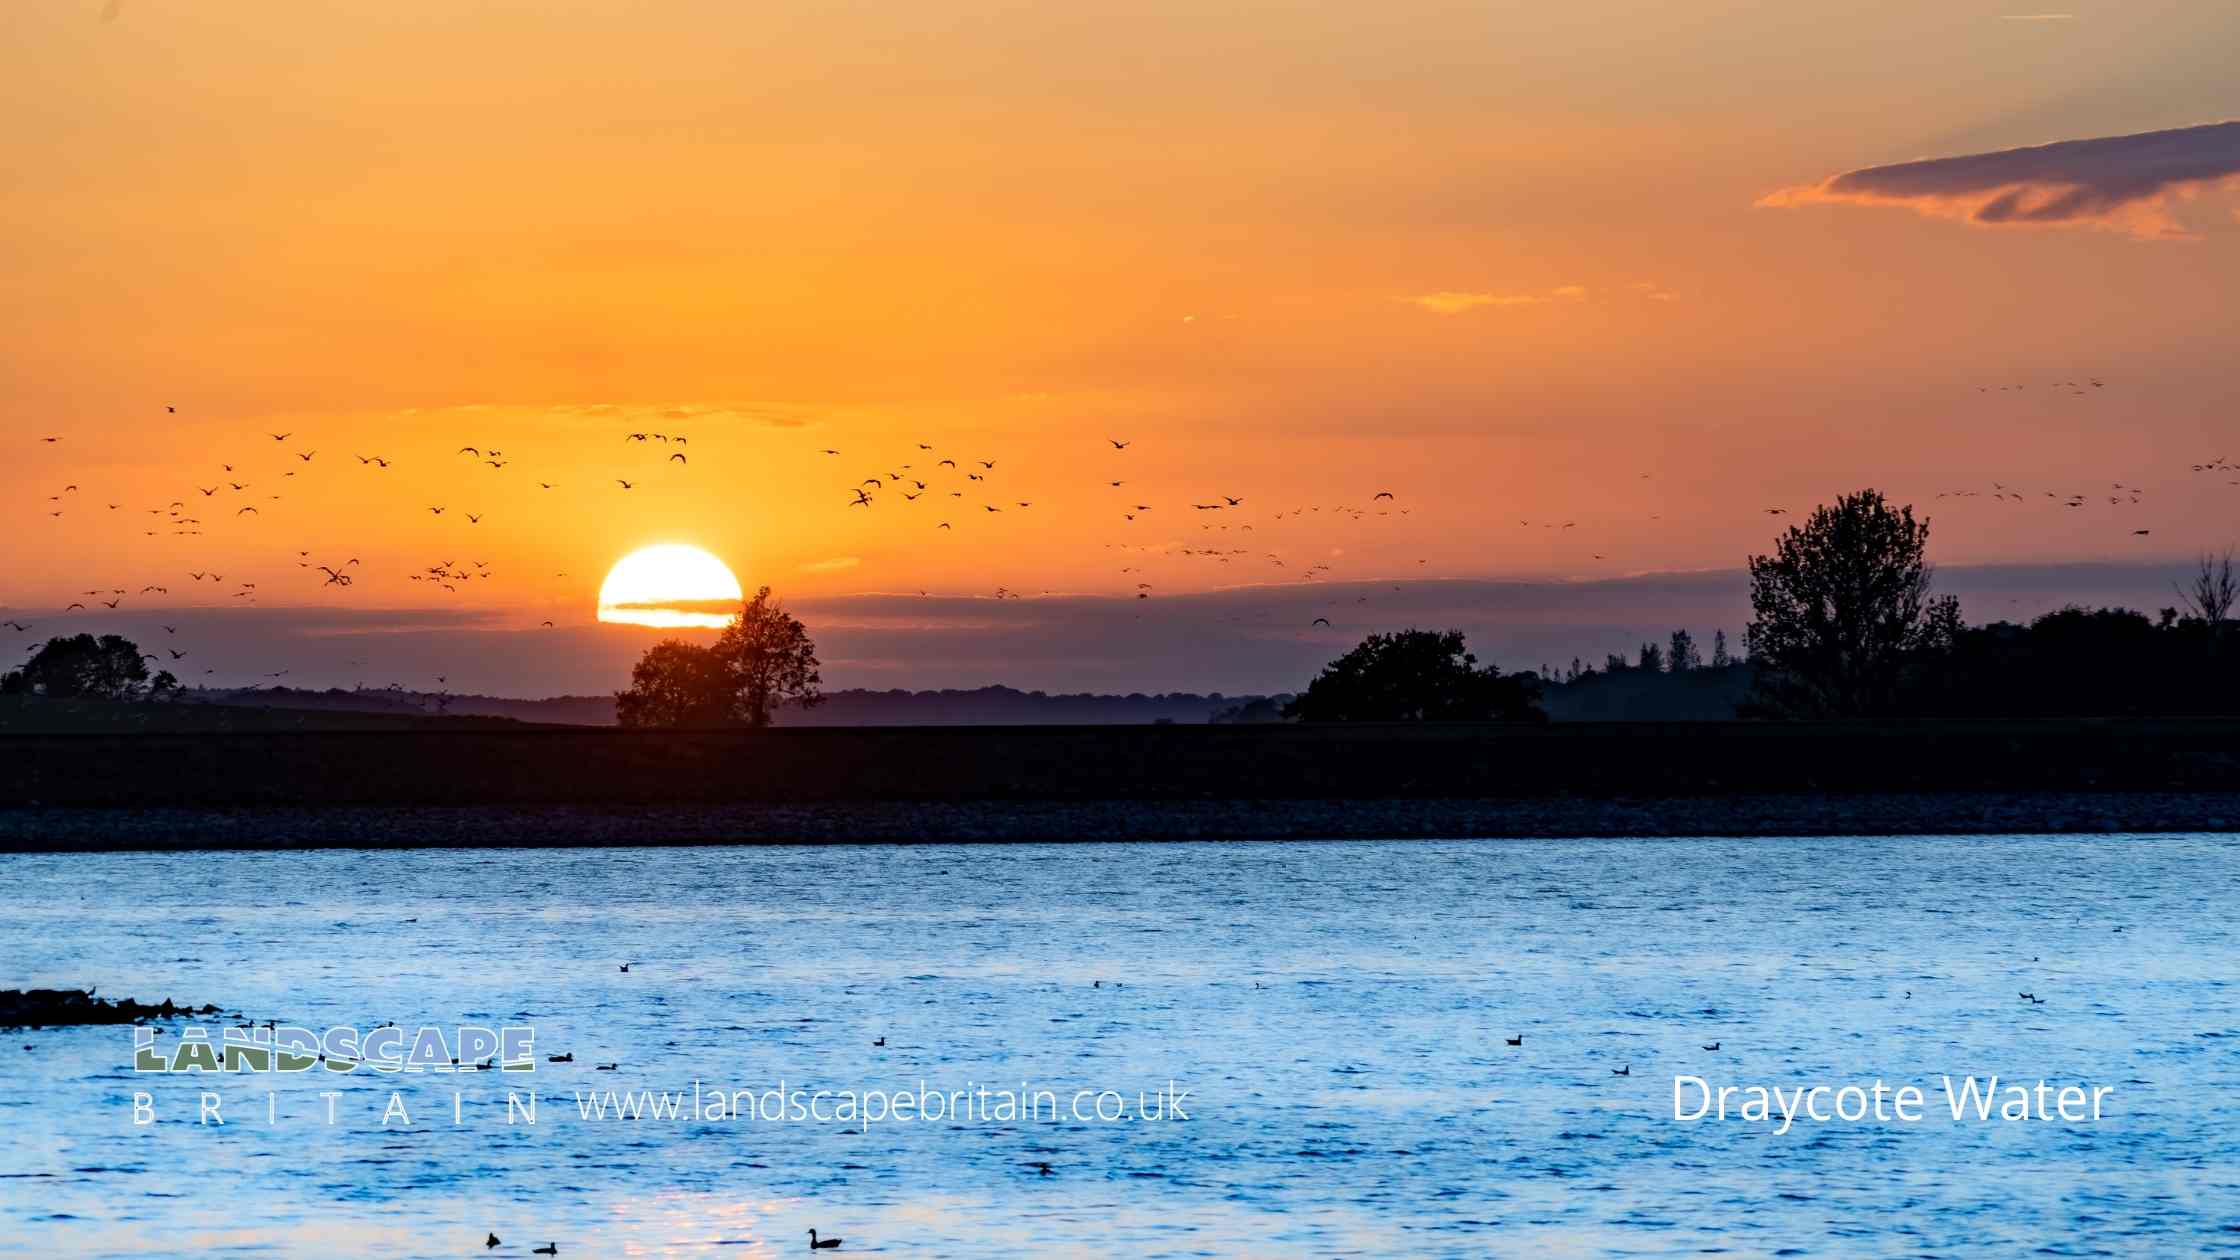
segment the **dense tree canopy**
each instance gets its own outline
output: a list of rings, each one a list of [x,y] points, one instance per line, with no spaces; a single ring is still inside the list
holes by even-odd
[[[175,691],[178,681],[167,671],[150,672],[137,643],[118,635],[95,636],[83,634],[49,639],[23,666],[0,677],[0,694],[41,696],[60,699],[136,700]]]
[[[713,649],[737,680],[741,718],[754,727],[767,726],[776,707],[789,704],[808,709],[822,702],[820,664],[804,625],[772,599],[769,586],[762,586],[723,633]]]
[[[1538,679],[1528,674],[1504,676],[1491,664],[1479,668],[1460,631],[1439,632],[1411,629],[1397,633],[1372,635],[1344,656],[1330,663],[1302,694],[1285,707],[1284,716],[1308,722],[1538,720]]]
[[[736,689],[720,658],[708,647],[668,638],[648,649],[633,668],[630,688],[616,695],[616,720],[623,727],[704,727],[736,724]]]
[[[1925,558],[1928,522],[1915,520],[1911,507],[1892,508],[1878,491],[1864,490],[1817,509],[1804,524],[1791,527],[1778,541],[1773,555],[1749,557],[1753,619],[1748,629],[1748,648],[1761,669],[1754,708],[1768,716],[1849,717],[1884,715],[1899,710],[1909,667],[1949,645],[1960,628],[1957,601],[1930,597],[1931,569]]]
[[[766,585],[747,602],[713,645],[704,647],[672,638],[649,648],[633,669],[630,689],[616,694],[616,721],[625,727],[768,726],[777,707],[788,704],[806,708],[822,702],[820,664],[804,625],[777,605]]]

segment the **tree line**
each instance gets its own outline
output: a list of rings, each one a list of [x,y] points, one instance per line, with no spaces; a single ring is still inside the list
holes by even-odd
[[[2240,651],[2229,620],[2240,596],[2233,554],[2203,555],[2172,605],[2152,616],[2124,608],[2065,608],[2024,623],[1966,624],[1956,598],[1934,593],[1928,522],[1869,488],[1820,507],[1777,538],[1770,553],[1749,557],[1751,615],[1740,653],[1731,654],[1724,630],[1715,631],[1707,654],[1684,628],[1628,657],[1610,653],[1601,665],[1506,673],[1470,652],[1461,630],[1410,629],[1372,635],[1330,663],[1296,695],[1254,701],[1218,715],[1221,722],[1543,721],[1545,690],[1616,678],[1649,679],[1746,670],[1750,685],[1735,715],[1763,719],[1837,719],[2240,714]],[[710,645],[667,639],[646,650],[615,699],[617,722],[626,727],[765,727],[782,709],[822,703],[820,661],[806,628],[764,586]],[[162,699],[178,693],[178,681],[123,636],[81,634],[49,640],[23,665],[0,676],[0,695],[115,701]]]

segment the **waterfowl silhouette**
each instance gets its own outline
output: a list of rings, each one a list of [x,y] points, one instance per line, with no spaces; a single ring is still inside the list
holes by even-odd
[[[1522,1038],[1522,1034],[1516,1035],[1518,1036],[1503,1039],[1505,1044],[1512,1047],[1521,1046]]]
[[[630,971],[631,967],[630,963],[627,962],[620,965],[619,970],[626,973]]]
[[[573,1063],[573,1058],[572,1051],[565,1054],[548,1056],[548,1063]]]
[[[493,1232],[488,1234],[485,1244],[486,1248],[494,1248],[501,1245],[501,1240]]]
[[[1620,1069],[1612,1070],[1613,1076],[1630,1076],[1630,1064],[1625,1067]]]
[[[883,1048],[886,1044],[886,1038],[882,1035],[872,1043],[873,1046]]]
[[[1714,1042],[1702,1048],[1707,1051],[1718,1051],[1721,1047],[1722,1042]]]
[[[808,1231],[810,1241],[809,1244],[812,1250],[823,1249],[838,1249],[841,1245],[842,1239],[837,1237],[820,1240],[815,1229],[811,1227]]]
[[[548,1243],[545,1247],[532,1249],[532,1255],[551,1255],[555,1256],[558,1254],[556,1241],[552,1243]]]

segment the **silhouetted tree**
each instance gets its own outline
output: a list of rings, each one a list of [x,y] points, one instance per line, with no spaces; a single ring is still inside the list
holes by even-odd
[[[782,704],[810,708],[822,702],[820,663],[804,626],[772,598],[769,586],[762,586],[727,627],[713,649],[737,678],[740,714],[749,726],[762,727],[769,725],[773,711]]]
[[[1733,663],[1728,653],[1727,638],[1723,629],[1716,629],[1710,667],[1714,669],[1723,669]]]
[[[0,694],[41,696],[58,699],[130,700],[152,698],[176,690],[178,681],[167,670],[150,674],[145,657],[134,642],[118,635],[81,635],[51,638],[21,667],[0,678]]]
[[[633,669],[630,689],[616,694],[616,718],[619,725],[632,728],[724,726],[738,723],[738,691],[734,677],[722,659],[710,648],[670,638],[647,649]]]
[[[617,722],[628,727],[727,726],[768,727],[774,710],[785,703],[805,708],[821,703],[819,662],[804,626],[773,601],[766,585],[747,601],[712,646],[704,647],[671,638],[648,649],[633,669],[631,688],[616,695]]]
[[[2228,548],[2220,556],[2205,552],[2198,557],[2196,570],[2189,584],[2177,588],[2187,613],[2208,628],[2212,644],[2222,638],[2224,626],[2235,603],[2240,601],[2240,576],[2236,576],[2233,551]]]
[[[1653,643],[1645,643],[1640,646],[1638,668],[1645,672],[1660,673],[1665,671],[1665,659],[1661,649]]]
[[[1753,711],[1771,716],[1834,717],[1885,714],[1898,709],[1903,676],[1911,659],[1949,645],[1961,628],[1957,602],[1929,597],[1932,570],[1924,558],[1929,524],[1914,519],[1911,507],[1892,508],[1878,491],[1864,490],[1817,509],[1804,525],[1791,527],[1777,542],[1774,555],[1749,557],[1753,617],[1746,640],[1760,670]]]
[[[1505,676],[1491,664],[1479,668],[1460,631],[1438,632],[1412,629],[1393,634],[1374,634],[1330,665],[1284,711],[1284,716],[1310,722],[1388,721],[1537,720],[1544,717],[1537,704],[1539,680],[1529,674]]]

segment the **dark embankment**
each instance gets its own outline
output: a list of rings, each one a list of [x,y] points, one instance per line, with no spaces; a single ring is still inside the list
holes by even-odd
[[[0,848],[127,847],[229,843],[539,843],[816,838],[846,839],[1547,834],[1838,834],[1885,831],[2221,829],[2240,818],[2240,720],[1827,724],[1680,723],[1656,724],[776,729],[762,732],[636,732],[555,728],[267,733],[0,736]]]

